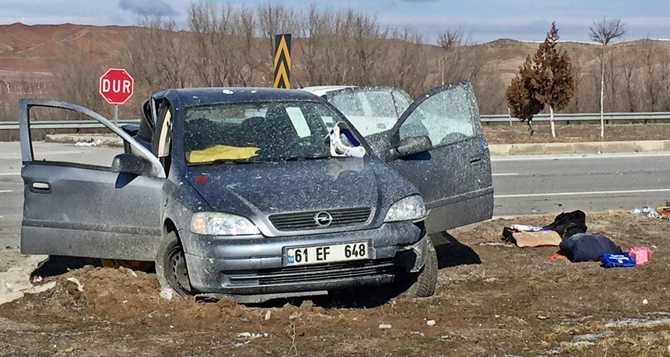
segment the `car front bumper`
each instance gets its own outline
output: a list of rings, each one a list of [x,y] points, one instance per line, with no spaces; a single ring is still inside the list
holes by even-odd
[[[228,237],[199,236],[185,231],[179,233],[184,246],[191,285],[198,292],[231,295],[245,301],[264,301],[263,295],[273,297],[306,295],[357,286],[392,283],[396,273],[420,270],[424,265],[428,239],[422,224],[414,224],[410,222],[384,223],[380,228],[357,231],[348,231],[325,234],[267,238],[262,236]],[[284,260],[284,247],[294,247],[341,244],[362,241],[369,241],[369,259],[343,262],[295,266],[286,266]],[[248,299],[254,294],[257,299]]]

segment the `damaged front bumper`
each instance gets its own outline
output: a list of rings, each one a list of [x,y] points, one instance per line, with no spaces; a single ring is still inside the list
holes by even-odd
[[[192,288],[202,293],[234,296],[241,302],[260,302],[274,298],[326,294],[328,291],[366,285],[393,283],[396,273],[419,272],[425,263],[428,241],[423,225],[409,222],[392,222],[375,229],[314,235],[269,238],[258,236],[241,238],[200,236],[184,231],[181,235]],[[369,242],[369,259],[309,265],[287,266],[284,252],[286,247],[293,247],[342,244],[363,241]]]

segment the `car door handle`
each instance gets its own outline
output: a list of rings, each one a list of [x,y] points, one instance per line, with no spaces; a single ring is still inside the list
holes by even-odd
[[[33,182],[31,185],[32,191],[36,192],[45,193],[49,193],[50,191],[50,187],[49,183],[43,182]]]
[[[481,162],[483,158],[482,156],[474,156],[470,158],[469,161],[472,164],[476,164]]]

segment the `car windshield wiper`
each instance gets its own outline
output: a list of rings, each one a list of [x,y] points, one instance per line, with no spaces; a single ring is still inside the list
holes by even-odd
[[[287,161],[296,161],[313,160],[326,159],[330,157],[327,155],[308,155],[306,156],[295,156],[291,157],[283,158],[280,160]]]

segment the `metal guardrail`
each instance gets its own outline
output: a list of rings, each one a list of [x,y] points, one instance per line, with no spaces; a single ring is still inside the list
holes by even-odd
[[[666,120],[670,120],[670,112],[628,112],[624,113],[604,113],[602,118],[606,121],[641,121]],[[554,121],[600,121],[600,113],[561,113],[559,114],[554,114]],[[481,115],[481,119],[483,123],[506,122],[510,122],[510,117],[506,114],[498,114],[494,115]],[[544,122],[550,120],[550,114],[538,114],[533,117],[533,122]],[[517,118],[512,117],[511,121],[518,121]]]
[[[94,120],[58,120],[54,121],[34,121],[30,124],[32,129],[74,129],[99,128],[103,125]],[[670,121],[670,112],[632,112],[628,113],[605,113],[603,117],[605,121],[643,121],[666,120]],[[562,113],[553,115],[555,121],[600,121],[600,113]],[[515,118],[511,118],[505,114],[496,114],[494,115],[481,115],[482,123],[515,122],[519,120]],[[12,121],[0,121],[0,130],[18,130],[19,126],[18,122]],[[533,122],[542,122],[549,121],[549,114],[539,114],[533,117]],[[133,124],[139,123],[139,119],[118,119],[118,125]]]

